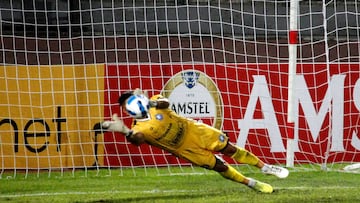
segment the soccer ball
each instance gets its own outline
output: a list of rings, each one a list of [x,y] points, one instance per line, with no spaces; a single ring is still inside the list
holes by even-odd
[[[133,95],[128,98],[125,106],[126,110],[129,114],[131,116],[134,118],[142,118],[146,116],[148,112],[150,106],[149,103],[149,99],[143,95]]]

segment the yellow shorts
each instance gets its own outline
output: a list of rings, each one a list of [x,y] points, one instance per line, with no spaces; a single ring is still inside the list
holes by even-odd
[[[180,148],[174,152],[174,154],[189,161],[194,164],[202,167],[211,169],[215,166],[216,160],[214,153],[219,151],[225,148],[228,142],[228,137],[224,133],[217,129],[206,125],[201,123],[191,123],[188,127],[185,136],[184,142]]]

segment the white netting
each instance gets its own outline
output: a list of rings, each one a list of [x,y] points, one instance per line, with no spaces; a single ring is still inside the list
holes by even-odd
[[[250,150],[268,163],[285,164],[289,124],[287,120],[288,51],[290,22],[290,1],[227,1],[223,0],[203,1],[117,1],[113,0],[69,1],[37,1],[5,0],[0,2],[1,31],[0,56],[0,163],[2,171],[33,170],[72,170],[78,168],[104,168],[169,167],[169,173],[183,172],[183,167],[188,164],[158,149],[145,146],[139,148],[129,144],[121,135],[97,131],[98,123],[116,113],[124,117],[126,123],[130,126],[130,119],[122,113],[117,103],[118,96],[122,92],[139,87],[149,91],[150,95],[161,93],[169,97],[173,107],[178,113],[200,120],[223,130],[229,135],[231,141]],[[294,80],[295,110],[295,147],[294,162],[299,169],[308,163],[314,166],[332,167],[334,163],[350,163],[359,161],[360,140],[358,130],[360,102],[359,63],[359,5],[357,0],[347,1],[299,1],[297,20],[297,75]],[[191,79],[197,84],[192,88]],[[190,172],[196,172],[197,168],[191,168]]]

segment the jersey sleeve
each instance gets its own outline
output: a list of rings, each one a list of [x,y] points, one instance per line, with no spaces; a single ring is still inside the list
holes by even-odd
[[[155,101],[161,99],[165,99],[165,97],[160,94],[158,94],[153,96],[149,99]]]

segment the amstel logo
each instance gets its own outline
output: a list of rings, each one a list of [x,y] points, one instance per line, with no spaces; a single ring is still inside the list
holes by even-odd
[[[222,98],[218,89],[216,85],[212,79],[205,74],[199,71],[195,70],[184,70],[174,75],[165,85],[161,93],[163,95],[169,99],[171,104],[171,108],[179,114],[184,116],[210,125],[217,128],[217,129],[221,129],[223,121],[223,105]]]

